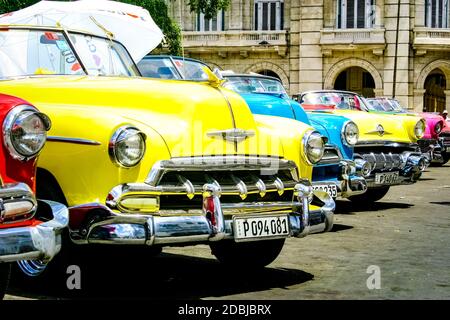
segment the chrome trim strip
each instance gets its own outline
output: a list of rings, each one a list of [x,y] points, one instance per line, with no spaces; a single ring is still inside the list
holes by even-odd
[[[85,145],[101,145],[101,143],[93,140],[84,139],[80,138],[73,138],[57,136],[48,136],[47,139],[47,141],[55,142],[68,143],[78,144]]]
[[[378,140],[375,140],[371,141],[358,141],[358,143],[354,146],[357,147],[394,147],[413,148],[417,148],[419,144],[415,143],[408,143],[402,142],[388,141]]]

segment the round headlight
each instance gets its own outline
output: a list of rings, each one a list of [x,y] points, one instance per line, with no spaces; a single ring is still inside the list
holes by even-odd
[[[417,122],[414,129],[414,133],[417,139],[419,139],[423,137],[425,131],[425,127],[426,125],[424,120],[422,118],[421,120]]]
[[[439,134],[442,130],[442,123],[440,122],[438,122],[435,126],[434,130],[436,134]]]
[[[346,122],[346,123],[343,128],[342,134],[342,138],[345,144],[350,146],[354,146],[358,142],[359,136],[359,130],[357,126],[354,122],[350,121]]]
[[[320,161],[324,155],[325,145],[323,138],[318,132],[312,131],[306,134],[303,142],[307,163],[314,164]]]
[[[144,133],[133,127],[126,126],[120,128],[115,132],[110,141],[109,146],[109,153],[112,160],[119,165],[127,168],[135,166],[141,161],[145,153],[146,146],[145,141],[146,137]]]
[[[49,130],[51,123],[47,116],[37,111],[34,107],[26,105],[22,105],[14,108],[9,112],[4,121],[3,126],[4,142],[12,157],[21,160],[26,160],[35,157],[42,149],[46,141],[47,135],[47,131]]]

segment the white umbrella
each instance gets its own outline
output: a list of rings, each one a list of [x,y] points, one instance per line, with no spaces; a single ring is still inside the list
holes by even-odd
[[[110,36],[124,45],[128,50],[135,61],[139,61],[162,41],[163,37],[163,33],[153,20],[147,10],[140,7],[115,1],[101,0],[80,0],[71,2],[53,1],[41,1],[29,7],[10,13],[5,14],[0,17],[0,25],[5,25],[18,24],[23,25],[56,26],[83,31],[102,36]]]

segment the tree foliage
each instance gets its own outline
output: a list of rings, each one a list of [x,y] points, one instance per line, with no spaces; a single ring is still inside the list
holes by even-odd
[[[216,16],[219,10],[224,10],[228,8],[230,4],[230,0],[189,0],[189,2],[188,3],[192,12],[200,12],[204,14],[206,19],[210,19],[215,16]]]
[[[181,51],[181,32],[180,28],[177,24],[169,15],[168,8],[164,0],[119,0],[122,2],[137,5],[147,9],[155,22],[161,29],[163,31],[168,48],[170,54],[176,55],[180,55]],[[27,7],[40,1],[38,0],[0,0],[0,13],[12,12]]]

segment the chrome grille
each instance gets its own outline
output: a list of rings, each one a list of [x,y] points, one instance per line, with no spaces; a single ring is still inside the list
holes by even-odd
[[[402,168],[403,162],[401,154],[389,153],[375,153],[371,152],[366,154],[358,154],[371,165],[373,171],[390,171],[394,169],[398,170]]]
[[[184,208],[199,208],[199,202],[202,198],[203,185],[207,183],[213,184],[219,187],[222,203],[255,202],[261,202],[292,201],[294,187],[299,182],[295,163],[277,158],[219,157],[210,157],[206,158],[180,158],[158,163],[149,175],[147,183],[154,187],[163,194],[160,198],[160,210]],[[166,190],[171,190],[170,194],[166,194]]]

